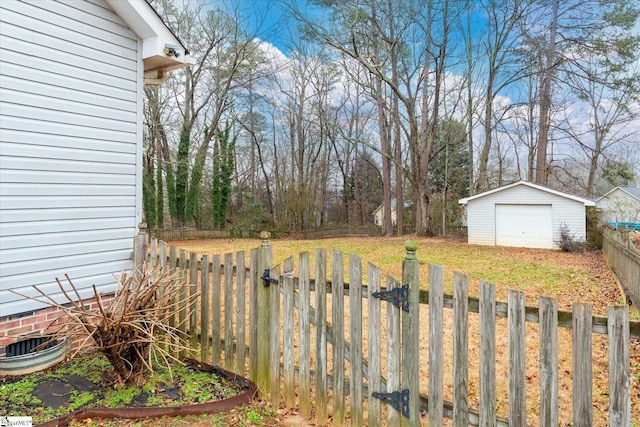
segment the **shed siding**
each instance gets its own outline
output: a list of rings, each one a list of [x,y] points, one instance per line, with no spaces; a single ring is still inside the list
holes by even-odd
[[[586,225],[584,203],[523,185],[519,185],[481,197],[469,201],[467,206],[468,218],[468,240],[469,244],[495,245],[495,204],[530,204],[534,205],[547,204],[552,204],[554,248],[558,248],[558,241],[560,237],[560,231],[561,225],[565,224],[575,239],[584,239],[586,234]]]
[[[141,215],[136,185],[140,180],[139,156],[142,66],[138,39],[118,16],[102,1],[49,0],[27,1],[3,0],[0,4],[0,47],[2,51],[0,70],[0,241],[0,317],[34,310],[45,306],[9,293],[9,289],[33,295],[32,284],[51,296],[62,301],[55,277],[62,279],[67,273],[84,298],[92,295],[92,284],[101,292],[114,291],[116,274],[130,268],[133,239]]]

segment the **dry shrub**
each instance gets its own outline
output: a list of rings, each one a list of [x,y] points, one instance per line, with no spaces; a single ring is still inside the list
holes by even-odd
[[[586,244],[584,240],[576,238],[571,232],[569,228],[566,224],[562,223],[560,227],[560,237],[558,243],[561,250],[572,253],[577,252],[582,252],[586,249]]]
[[[170,361],[177,361],[176,356],[182,351],[187,350],[186,335],[180,328],[178,311],[186,310],[188,320],[191,303],[198,294],[188,295],[186,284],[179,274],[164,272],[157,268],[137,271],[130,276],[123,272],[118,280],[117,289],[114,297],[109,303],[105,303],[94,285],[93,289],[97,307],[93,309],[83,303],[79,293],[69,277],[65,275],[69,287],[56,278],[59,288],[67,301],[59,304],[36,286],[32,286],[42,297],[31,297],[21,294],[20,295],[58,308],[65,313],[53,323],[50,336],[54,339],[69,337],[79,340],[80,345],[76,353],[88,347],[95,348],[106,356],[116,372],[121,383],[129,385],[142,385],[153,372],[153,366],[159,364],[170,368]]]

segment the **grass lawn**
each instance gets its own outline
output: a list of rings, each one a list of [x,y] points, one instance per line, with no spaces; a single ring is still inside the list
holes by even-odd
[[[367,237],[337,238],[314,240],[271,239],[274,264],[281,264],[286,258],[293,256],[296,263],[298,254],[309,250],[313,262],[316,248],[327,248],[328,269],[331,265],[331,251],[336,250],[360,256],[365,266],[369,261],[381,268],[382,272],[400,279],[402,262],[405,253],[404,244],[409,237],[418,243],[417,257],[420,263],[421,288],[428,288],[428,263],[444,266],[447,290],[452,292],[452,277],[454,270],[469,276],[470,295],[478,296],[478,281],[486,281],[496,285],[496,299],[506,302],[508,289],[522,290],[527,295],[527,305],[537,305],[538,296],[548,296],[558,299],[558,310],[570,311],[573,302],[592,303],[594,315],[606,316],[608,305],[622,304],[624,301],[616,281],[601,252],[568,253],[548,250],[467,245],[463,240],[435,238],[418,238],[411,236],[400,238]],[[200,254],[223,254],[243,250],[247,252],[261,244],[259,239],[219,239],[209,240],[172,241],[168,244]],[[636,311],[631,317],[638,319],[640,315]]]

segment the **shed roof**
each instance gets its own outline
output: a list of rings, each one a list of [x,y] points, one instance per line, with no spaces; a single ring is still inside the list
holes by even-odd
[[[640,188],[636,187],[625,187],[619,186],[614,188],[597,199],[596,202],[597,202],[605,198],[617,190],[620,190],[639,200],[640,200]]]
[[[142,53],[145,74],[163,72],[185,67],[191,65],[195,62],[184,45],[161,18],[153,7],[146,0],[105,0],[109,5],[130,28],[137,35],[142,39]]]
[[[555,190],[548,187],[522,180],[513,183],[465,198],[459,200],[459,204],[466,204],[470,201],[512,188],[523,185],[529,187],[545,192],[576,201],[582,203],[586,206],[595,206],[595,202],[593,200],[573,195]]]

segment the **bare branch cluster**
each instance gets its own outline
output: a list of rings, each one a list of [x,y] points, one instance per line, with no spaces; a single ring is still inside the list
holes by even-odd
[[[187,292],[187,285],[177,273],[162,272],[159,268],[141,270],[129,275],[123,272],[118,281],[117,291],[112,299],[104,299],[93,285],[96,307],[92,308],[84,303],[77,289],[69,277],[65,275],[68,285],[64,285],[60,280],[56,278],[60,290],[66,299],[65,303],[59,303],[36,286],[32,287],[39,293],[41,297],[31,297],[23,294],[19,295],[59,308],[64,314],[50,326],[50,336],[54,339],[69,337],[81,342],[74,354],[90,347],[95,348],[106,356],[116,372],[121,383],[141,385],[153,372],[153,366],[164,365],[170,368],[170,361],[177,361],[176,356],[182,350],[188,350],[185,333],[181,331],[178,312],[182,310],[188,311],[191,303],[198,295]]]

